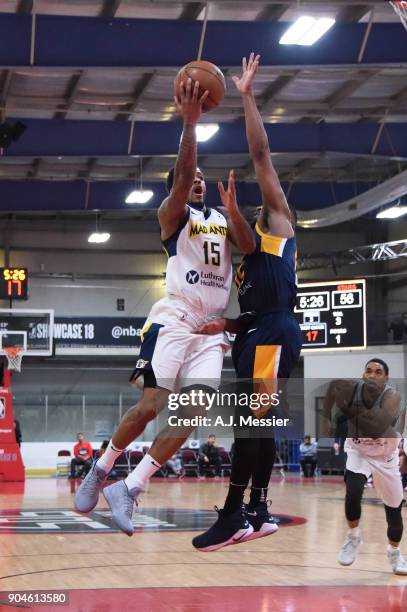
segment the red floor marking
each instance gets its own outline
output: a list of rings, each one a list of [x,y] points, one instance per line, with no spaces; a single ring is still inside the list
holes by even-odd
[[[35,606],[35,610],[51,611],[104,612],[126,611],[149,612],[218,612],[224,610],[228,612],[246,612],[250,610],[265,612],[314,612],[318,611],[331,612],[404,612],[407,608],[407,588],[400,586],[380,586],[306,587],[245,587],[154,588],[81,590],[70,591],[70,606]],[[0,592],[0,602],[6,602],[5,594]]]

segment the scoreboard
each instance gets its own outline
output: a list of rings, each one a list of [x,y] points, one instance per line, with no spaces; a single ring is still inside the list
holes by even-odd
[[[298,288],[296,305],[294,312],[302,330],[303,338],[303,352],[319,349],[327,351],[349,349],[366,348],[366,294],[365,279],[300,284]]]
[[[28,300],[28,273],[27,268],[0,268],[0,299],[7,299]]]

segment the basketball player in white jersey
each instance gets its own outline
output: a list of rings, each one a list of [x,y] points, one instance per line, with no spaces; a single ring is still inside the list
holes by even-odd
[[[169,195],[160,206],[158,213],[162,241],[168,256],[167,275],[167,296],[152,306],[142,333],[142,344],[133,380],[144,376],[144,390],[142,399],[126,413],[102,457],[95,464],[76,493],[76,508],[82,512],[89,512],[96,506],[100,489],[121,452],[143,432],[146,426],[166,405],[170,392],[189,390],[193,387],[216,389],[220,381],[224,351],[229,347],[223,332],[211,337],[194,335],[190,332],[205,321],[221,316],[228,303],[232,277],[230,240],[244,253],[253,252],[255,245],[252,231],[235,203],[233,177],[231,173],[227,192],[219,183],[220,196],[228,214],[227,220],[223,214],[205,206],[206,185],[203,174],[197,167],[197,150],[195,129],[208,91],[199,98],[199,83],[192,84],[189,78],[186,84],[182,84],[179,98],[175,98],[175,104],[183,119],[183,131],[176,165],[168,178]],[[193,428],[183,427],[176,430],[168,426],[158,435],[149,451],[135,469],[127,478],[104,489],[103,493],[112,511],[113,521],[129,536],[134,532],[131,518],[134,504],[150,477],[181,447]],[[177,416],[191,416],[191,407],[185,407],[183,415],[178,409]]]
[[[396,427],[401,412],[400,405],[400,395],[387,384],[389,372],[388,366],[382,359],[374,358],[367,362],[361,382],[338,380],[331,383],[324,401],[322,416],[322,435],[329,433],[332,409],[334,405],[347,417],[348,433],[344,448],[347,455],[345,478],[346,486],[345,513],[349,528],[347,536],[338,556],[338,561],[341,565],[348,566],[354,562],[361,543],[361,531],[359,525],[361,514],[361,500],[368,477],[372,474],[375,487],[384,504],[386,516],[388,542],[387,557],[394,573],[407,576],[407,566],[399,547],[403,530],[402,511],[403,491],[399,469],[398,450],[400,435]]]

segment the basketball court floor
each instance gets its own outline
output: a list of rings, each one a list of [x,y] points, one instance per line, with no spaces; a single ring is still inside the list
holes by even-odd
[[[343,510],[344,488],[340,477],[321,477],[314,480],[291,476],[273,476],[271,488],[273,502],[272,510],[280,524],[280,530],[274,535],[244,544],[230,546],[213,553],[199,553],[192,548],[191,538],[210,524],[215,516],[213,505],[222,505],[228,480],[154,479],[141,503],[140,512],[133,517],[138,530],[131,539],[113,529],[103,498],[95,511],[89,516],[78,515],[73,508],[73,497],[77,482],[63,479],[29,479],[24,483],[2,483],[0,520],[1,538],[0,569],[1,610],[10,609],[9,594],[24,591],[54,591],[69,596],[69,606],[50,605],[33,609],[68,609],[85,611],[122,610],[238,611],[243,610],[282,611],[325,610],[342,612],[388,610],[395,612],[407,609],[407,577],[393,576],[387,562],[384,512],[373,488],[366,489],[363,510],[363,546],[355,565],[346,569],[337,564],[336,556],[345,535]],[[31,607],[21,602],[15,609]]]

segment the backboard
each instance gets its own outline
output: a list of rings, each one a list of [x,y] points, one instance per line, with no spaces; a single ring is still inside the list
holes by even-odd
[[[0,354],[4,354],[3,346],[10,346],[10,342],[23,343],[26,356],[52,356],[53,340],[54,310],[28,309],[15,309],[0,309],[0,334],[1,338],[0,347]]]

